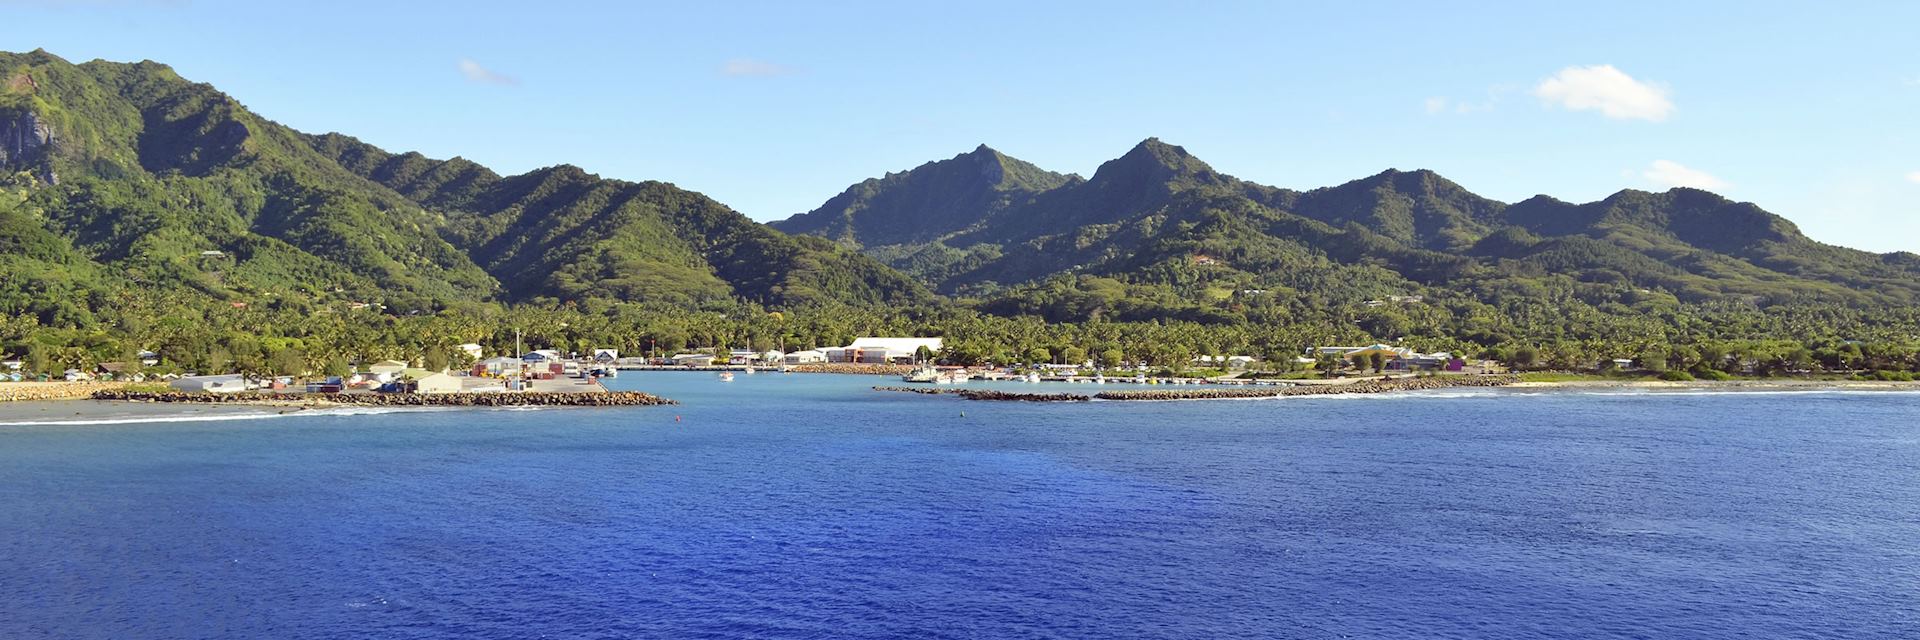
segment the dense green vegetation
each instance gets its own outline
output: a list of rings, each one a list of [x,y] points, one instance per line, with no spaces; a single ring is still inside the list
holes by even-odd
[[[161,64],[68,63],[44,52],[0,55],[0,354],[24,357],[37,372],[89,366],[155,350],[167,370],[336,371],[364,359],[452,360],[453,345],[478,341],[497,354],[523,329],[530,347],[664,352],[722,347],[801,348],[844,344],[856,335],[944,335],[950,362],[1094,361],[1182,368],[1199,355],[1248,354],[1281,364],[1314,345],[1396,342],[1416,349],[1495,358],[1529,369],[1575,369],[1625,357],[1654,376],[1784,375],[1824,368],[1891,377],[1920,368],[1920,256],[1878,255],[1815,243],[1782,218],[1702,191],[1628,192],[1579,206],[1542,197],[1510,205],[1478,197],[1430,172],[1389,172],[1336,187],[1296,193],[1224,176],[1179,148],[1149,139],[1086,179],[1049,172],[986,148],[855,185],[817,210],[771,226],[757,224],[712,199],[664,183],[609,180],[566,165],[506,177],[466,160],[391,153],[341,134],[305,135],[260,117],[211,87],[186,81]]]
[[[0,155],[0,189],[5,189],[9,239],[31,245],[33,265],[10,272],[0,291],[6,310],[31,312],[52,323],[65,309],[17,276],[60,279],[59,285],[107,292],[133,285],[170,289],[206,302],[260,304],[274,297],[301,303],[368,302],[399,312],[433,312],[458,302],[596,298],[684,305],[745,300],[774,305],[912,303],[926,300],[925,288],[876,262],[816,239],[785,237],[705,197],[664,184],[603,180],[566,165],[506,178],[464,160],[432,161],[415,154],[392,155],[344,136],[307,136],[253,114],[209,85],[189,83],[161,64],[91,62],[75,65],[40,51],[0,55],[0,131],[14,148]],[[45,268],[48,260],[97,267],[85,273]]]

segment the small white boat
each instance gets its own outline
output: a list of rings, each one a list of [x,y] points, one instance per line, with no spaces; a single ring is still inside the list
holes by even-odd
[[[780,373],[792,373],[792,367],[786,365],[782,365],[778,368]]]
[[[746,365],[743,371],[747,374],[752,374],[756,373],[756,368],[750,365]]]
[[[930,366],[923,366],[913,370],[901,377],[904,382],[917,383],[935,383],[939,381],[940,375],[938,371]]]
[[[1036,372],[1030,372],[1025,376],[1025,381],[1029,383],[1038,383],[1042,381],[1040,375]]]
[[[967,381],[970,377],[963,373],[951,372],[937,375],[934,381],[935,384],[961,384]]]
[[[730,382],[734,381],[735,377],[732,372],[728,371],[729,372],[721,372],[718,377],[720,381],[725,382]]]

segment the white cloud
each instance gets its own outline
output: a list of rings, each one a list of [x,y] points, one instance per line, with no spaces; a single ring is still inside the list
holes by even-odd
[[[1448,98],[1440,97],[1428,97],[1424,103],[1426,112],[1430,114],[1435,114],[1443,112],[1447,109],[1449,102]]]
[[[1532,94],[1544,101],[1571,110],[1595,110],[1612,119],[1639,119],[1657,122],[1665,120],[1675,109],[1666,87],[1637,80],[1611,65],[1567,67],[1534,86]]]
[[[800,72],[797,68],[770,62],[748,58],[734,58],[724,63],[719,71],[723,75],[737,77],[769,77],[790,75]]]
[[[519,85],[519,80],[515,77],[497,72],[483,66],[471,59],[462,58],[458,63],[459,72],[469,81],[486,84],[505,85]]]
[[[1914,171],[1906,174],[1905,179],[1910,182],[1920,184],[1920,171]]]
[[[1709,190],[1723,190],[1731,186],[1728,182],[1701,170],[1692,169],[1671,160],[1656,160],[1641,174],[1645,179],[1662,188],[1687,187]]]

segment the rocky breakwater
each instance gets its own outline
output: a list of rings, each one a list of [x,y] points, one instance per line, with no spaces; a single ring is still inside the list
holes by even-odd
[[[1152,400],[1236,399],[1353,394],[1369,394],[1467,387],[1497,387],[1510,385],[1520,382],[1518,376],[1498,375],[1449,375],[1441,376],[1362,380],[1348,384],[1253,388],[1212,388],[1112,391],[1098,393],[1094,397],[1103,400],[1129,401]]]
[[[1090,396],[1080,394],[1060,393],[1015,393],[992,390],[927,388],[877,386],[873,389],[880,391],[905,392],[926,395],[954,395],[970,400],[999,401],[1066,402],[1082,402],[1092,400]]]
[[[379,393],[309,394],[248,392],[244,393],[164,392],[141,392],[108,389],[93,394],[93,399],[137,402],[321,406],[432,406],[455,407],[554,406],[594,407],[678,405],[674,400],[640,392],[626,391],[604,392],[543,392],[426,394],[412,393]]]
[[[122,390],[132,383],[116,382],[9,382],[0,384],[0,402],[81,399],[89,398],[100,392]]]

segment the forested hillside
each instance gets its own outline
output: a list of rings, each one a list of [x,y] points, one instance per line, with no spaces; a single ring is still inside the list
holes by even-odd
[[[1251,183],[1222,173],[1179,147],[1150,138],[1085,177],[1050,172],[986,147],[854,185],[813,211],[770,226],[755,223],[716,200],[662,182],[610,180],[566,164],[508,177],[466,160],[389,152],[342,134],[302,134],[251,112],[231,97],[153,62],[73,64],[38,50],[0,56],[0,355],[29,358],[33,370],[119,360],[153,349],[168,369],[309,371],[367,357],[414,357],[471,341],[504,348],[517,328],[537,347],[651,349],[827,346],[874,334],[947,335],[949,361],[968,363],[1109,356],[1179,368],[1195,354],[1251,353],[1280,363],[1314,345],[1384,341],[1563,368],[1624,356],[1689,368],[1785,371],[1816,360],[1831,368],[1920,369],[1920,255],[1879,255],[1818,243],[1777,215],[1700,190],[1623,191],[1596,203],[1570,204],[1542,196],[1511,204],[1480,197],[1430,171],[1388,171],[1342,185],[1303,192]]]
[[[688,306],[746,301],[772,305],[908,303],[926,300],[924,288],[867,258],[815,239],[785,237],[704,196],[657,182],[635,183],[600,179],[568,165],[505,178],[463,159],[437,163],[415,154],[393,155],[343,136],[307,136],[261,117],[212,87],[187,81],[162,64],[93,62],[75,65],[41,51],[0,55],[0,169],[7,197],[0,200],[0,221],[19,258],[0,283],[2,308],[34,314],[49,324],[87,324],[110,305],[90,301],[132,289],[166,293],[169,305],[264,305],[307,309],[374,303],[396,312],[428,312],[455,304],[488,301],[628,301]]]
[[[1337,186],[1301,192],[1250,183],[1220,173],[1179,147],[1150,138],[1084,180],[1028,181],[1010,190],[992,173],[956,171],[973,153],[860,184],[811,212],[774,224],[777,228],[835,239],[924,278],[942,291],[997,299],[990,306],[1031,311],[1048,290],[1078,289],[1098,294],[1119,311],[1138,311],[1143,297],[1161,300],[1135,319],[1156,315],[1169,304],[1212,315],[1264,305],[1258,296],[1327,307],[1398,296],[1461,296],[1493,304],[1510,292],[1535,297],[1547,280],[1559,278],[1588,303],[1659,301],[1696,303],[1898,305],[1920,301],[1920,261],[1912,254],[1878,255],[1819,243],[1803,236],[1791,222],[1753,206],[1689,188],[1656,193],[1623,191],[1599,202],[1576,205],[1541,196],[1512,205],[1481,197],[1430,171],[1390,171]],[[976,193],[996,190],[1019,195],[995,200],[935,198],[930,193]],[[1090,317],[1089,312],[1053,313],[1061,320]]]

